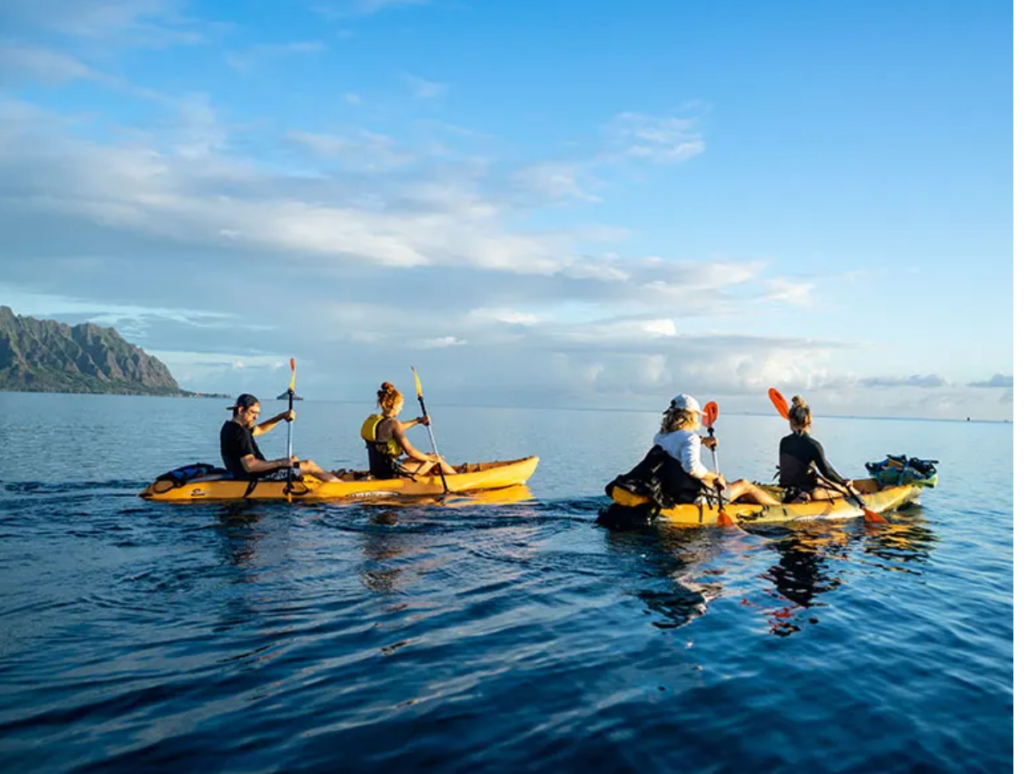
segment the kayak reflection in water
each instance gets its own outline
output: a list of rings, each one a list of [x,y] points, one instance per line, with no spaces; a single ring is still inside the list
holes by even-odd
[[[655,454],[655,446],[667,454],[660,472],[662,488],[675,502],[705,504],[708,500],[706,489],[722,488],[724,503],[740,501],[765,505],[780,505],[777,499],[744,478],[728,483],[722,474],[710,471],[701,462],[701,447],[705,446],[712,450],[718,445],[716,437],[701,437],[697,431],[701,428],[701,409],[696,399],[688,394],[680,394],[673,399],[663,415],[660,430],[654,438],[654,448],[650,455]]]
[[[792,397],[792,405],[787,412],[792,433],[781,439],[779,451],[779,485],[786,489],[785,502],[803,502],[811,500],[829,500],[843,497],[843,492],[833,488],[821,486],[814,469],[824,478],[847,489],[854,495],[859,495],[851,480],[844,479],[828,462],[822,444],[810,435],[812,416],[811,408],[799,395]]]
[[[233,406],[226,407],[233,412],[233,417],[225,422],[220,433],[221,453],[224,465],[236,479],[248,480],[285,478],[291,465],[301,473],[310,475],[323,481],[336,482],[341,481],[334,475],[324,470],[311,460],[300,460],[296,457],[266,460],[253,438],[270,430],[281,421],[293,421],[296,413],[292,410],[283,412],[264,422],[256,425],[262,406],[256,396],[244,393],[240,395]]]
[[[393,384],[384,381],[377,393],[377,401],[382,413],[370,415],[363,424],[361,434],[368,452],[370,471],[373,477],[380,479],[396,478],[400,475],[426,475],[437,470],[438,465],[445,475],[454,475],[458,472],[438,454],[425,454],[414,447],[404,432],[418,424],[429,425],[430,419],[427,415],[406,421],[397,419],[404,405],[404,396]]]

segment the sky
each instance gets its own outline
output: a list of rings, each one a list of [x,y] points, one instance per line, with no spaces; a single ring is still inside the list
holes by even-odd
[[[427,398],[440,404],[661,410],[682,391],[732,412],[771,412],[766,389],[805,396],[816,414],[1010,420],[1014,413],[1014,29],[1011,4],[970,0],[844,3],[785,2],[369,0],[3,0],[0,13],[0,301],[21,315],[115,326],[128,340],[163,359],[184,389],[274,396],[287,387],[289,357],[298,360],[297,393],[314,399],[372,401],[384,379],[412,391],[411,366],[417,366]]]

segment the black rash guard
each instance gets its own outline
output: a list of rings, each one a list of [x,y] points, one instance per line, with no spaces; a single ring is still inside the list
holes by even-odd
[[[225,467],[232,473],[234,478],[245,480],[259,477],[264,474],[248,474],[241,461],[244,456],[253,455],[257,460],[266,461],[254,439],[252,430],[244,427],[235,421],[230,420],[225,422],[221,430],[220,437],[221,454]]]
[[[810,469],[811,462],[824,477],[837,484],[844,485],[845,481],[828,462],[821,444],[807,433],[793,433],[780,441],[780,476],[779,485],[785,488],[793,488],[805,491],[811,491],[821,484]]]

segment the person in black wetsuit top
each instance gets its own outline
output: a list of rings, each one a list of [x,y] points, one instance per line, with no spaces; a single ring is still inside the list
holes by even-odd
[[[261,408],[260,401],[253,395],[241,393],[234,405],[226,408],[233,411],[233,418],[225,422],[220,433],[221,454],[225,466],[236,479],[254,479],[284,477],[292,463],[299,474],[308,474],[324,481],[341,481],[336,476],[327,472],[310,460],[300,460],[296,457],[266,460],[253,438],[270,430],[282,420],[293,421],[295,413],[291,410],[283,412],[260,424],[256,424]]]
[[[786,489],[785,501],[828,500],[844,496],[842,491],[822,484],[814,469],[824,478],[857,494],[852,482],[839,475],[827,460],[822,445],[810,435],[812,416],[810,408],[800,396],[794,396],[788,413],[792,434],[780,439],[779,484]]]

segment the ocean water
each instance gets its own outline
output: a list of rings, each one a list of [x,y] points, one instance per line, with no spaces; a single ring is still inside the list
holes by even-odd
[[[0,393],[0,770],[5,772],[192,771],[218,772],[443,771],[862,772],[1003,772],[1013,768],[1013,427],[1007,424],[816,418],[814,431],[843,475],[861,477],[864,463],[900,453],[939,460],[940,482],[917,507],[876,528],[855,522],[734,532],[656,526],[614,529],[596,525],[604,483],[632,466],[649,447],[658,413],[431,407],[437,444],[450,462],[541,456],[541,464],[523,497],[497,504],[466,497],[435,505],[149,503],[136,495],[157,474],[192,461],[218,462],[218,433],[227,400]],[[304,401],[294,428],[294,451],[327,467],[365,465],[357,430],[372,405]],[[770,481],[784,421],[770,416],[721,415],[719,465],[728,477]],[[282,426],[259,439],[267,457],[285,454],[287,430]],[[422,427],[409,432],[419,448],[430,448]],[[267,400],[266,418],[286,404]]]

